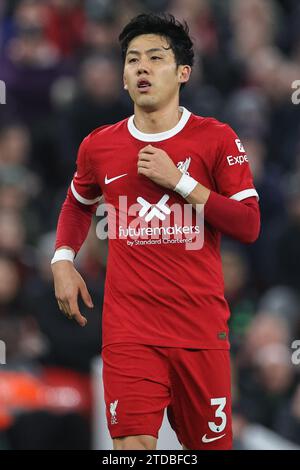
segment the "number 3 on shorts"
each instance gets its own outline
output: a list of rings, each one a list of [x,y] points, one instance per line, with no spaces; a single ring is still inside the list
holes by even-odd
[[[210,400],[211,406],[218,405],[218,407],[215,412],[215,417],[217,418],[221,418],[221,424],[216,425],[216,423],[212,421],[208,422],[208,425],[211,431],[215,433],[220,433],[225,429],[227,421],[227,418],[225,412],[223,411],[226,404],[226,397],[221,397],[223,398],[213,398]]]

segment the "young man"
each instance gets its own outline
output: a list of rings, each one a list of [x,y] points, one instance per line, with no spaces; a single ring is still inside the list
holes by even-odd
[[[115,449],[154,449],[166,407],[171,425],[185,449],[230,449],[232,444],[228,326],[229,309],[224,298],[219,236],[224,233],[246,243],[254,242],[258,236],[260,223],[258,203],[245,150],[237,136],[229,126],[214,119],[196,116],[179,106],[179,90],[189,79],[193,62],[193,51],[187,28],[168,15],[142,14],[131,20],[121,33],[120,39],[124,61],[124,84],[134,103],[134,115],[123,121],[96,129],[82,141],[77,158],[77,169],[59,218],[57,233],[56,252],[52,261],[56,297],[60,308],[69,318],[73,318],[83,327],[87,322],[78,309],[77,299],[80,294],[88,307],[93,305],[85,284],[72,262],[87,234],[93,214],[101,195],[112,209],[108,224],[113,224],[113,215],[117,216],[116,236],[110,237],[103,315],[103,375],[108,425]],[[204,226],[199,225],[199,205],[204,205]],[[204,244],[192,244],[204,229]],[[192,208],[192,220],[186,221],[185,208]],[[178,225],[178,208],[181,210],[182,219]]]

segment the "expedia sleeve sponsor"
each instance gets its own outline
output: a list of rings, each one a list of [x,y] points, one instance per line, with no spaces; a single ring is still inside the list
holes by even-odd
[[[234,131],[227,125],[222,125],[222,131],[218,136],[219,142],[218,149],[216,153],[213,175],[218,193],[227,197],[239,200],[254,196],[258,198],[258,196],[253,183],[253,179],[249,163],[249,158],[251,159],[245,152],[243,145]]]
[[[227,156],[227,161],[230,166],[238,164],[241,165],[245,162],[249,163],[248,162],[248,158],[247,155],[243,155],[235,156],[229,155],[231,156]]]

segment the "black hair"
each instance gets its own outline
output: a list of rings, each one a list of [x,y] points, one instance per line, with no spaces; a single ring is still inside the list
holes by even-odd
[[[173,15],[165,13],[157,14],[150,13],[148,14],[141,14],[131,19],[131,20],[124,28],[119,36],[119,40],[121,47],[122,57],[125,61],[126,54],[130,41],[136,37],[145,34],[156,34],[165,37],[168,41],[173,51],[177,66],[182,65],[187,65],[192,66],[194,61],[193,43],[189,35],[189,29],[186,22],[180,23]]]

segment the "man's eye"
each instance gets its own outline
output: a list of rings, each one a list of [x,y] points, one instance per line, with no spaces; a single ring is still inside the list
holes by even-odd
[[[128,60],[129,63],[133,63],[137,61],[137,58],[132,58]]]
[[[152,56],[151,59],[157,60],[158,58],[158,60],[162,58],[158,56]]]

